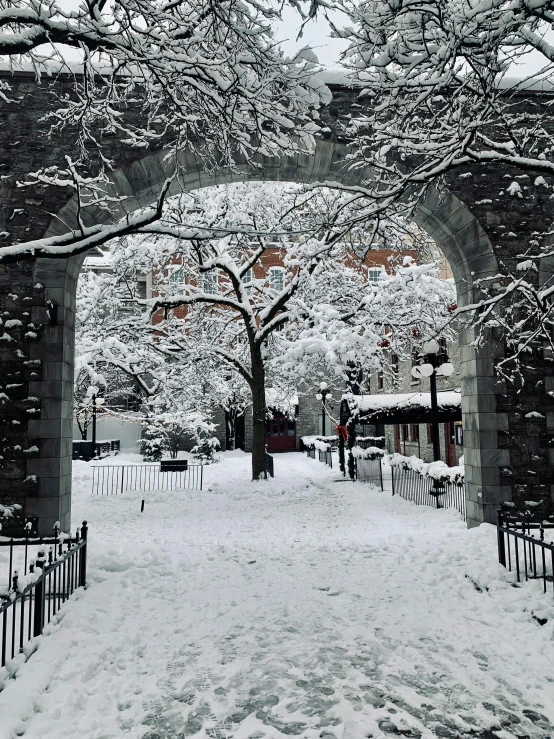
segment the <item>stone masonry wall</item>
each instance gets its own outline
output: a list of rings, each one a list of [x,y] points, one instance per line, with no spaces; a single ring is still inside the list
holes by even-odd
[[[56,519],[65,527],[70,519],[70,458],[73,349],[74,295],[80,260],[39,260],[0,263],[0,360],[1,437],[0,502],[22,501],[21,515],[40,519],[41,533],[47,533]],[[495,361],[506,353],[501,337],[489,336],[484,348],[476,350],[471,328],[460,333],[460,360],[469,517],[470,525],[494,518],[496,508],[505,500],[523,508],[532,505],[538,517],[552,512],[554,482],[554,362],[540,342],[531,347],[521,386],[507,384],[495,373]],[[540,246],[554,219],[553,183],[547,178],[536,179],[511,167],[471,166],[453,172],[445,178],[446,189],[429,190],[419,202],[415,218],[448,258],[456,280],[460,305],[476,298],[475,279],[512,272],[523,254]],[[0,74],[13,88],[0,104],[0,237],[2,246],[41,237],[49,230],[64,230],[54,215],[71,218],[70,190],[38,184],[18,187],[34,169],[64,163],[64,154],[71,154],[71,131],[49,138],[44,114],[58,103],[52,92],[63,95],[71,90],[72,79],[60,77],[37,84],[33,76]],[[292,181],[318,181],[329,178],[354,184],[362,174],[345,169],[347,138],[342,124],[359,109],[355,90],[333,86],[333,99],[321,116],[326,125],[313,156],[262,161],[264,178]],[[105,152],[114,159],[114,187],[138,205],[152,202],[165,171],[154,153],[124,147],[114,138],[105,138]],[[200,163],[184,151],[180,159],[187,164],[186,186],[193,188],[251,176],[245,163],[239,174],[228,172],[218,178],[203,171]],[[552,97],[540,92],[520,101],[522,110],[549,107]],[[552,276],[552,265],[544,262],[528,279],[545,281]],[[57,323],[52,323],[47,310],[48,301],[58,306]],[[93,218],[103,220],[107,215],[98,212]],[[137,115],[131,108],[124,114]]]

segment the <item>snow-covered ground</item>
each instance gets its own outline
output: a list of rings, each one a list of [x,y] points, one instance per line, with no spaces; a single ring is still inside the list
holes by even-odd
[[[488,525],[468,532],[455,512],[420,507],[367,486],[343,481],[337,471],[299,454],[275,455],[275,481],[248,483],[250,457],[236,452],[206,469],[204,491],[148,493],[143,515],[140,511],[141,494],[90,497],[91,465],[75,463],[74,526],[85,517],[90,523],[89,588],[66,606],[59,621],[0,694],[0,739],[108,739],[261,738],[354,739],[404,737],[554,738],[554,600],[532,583],[515,589],[512,577],[496,564],[495,531]],[[532,615],[549,620],[541,627]]]

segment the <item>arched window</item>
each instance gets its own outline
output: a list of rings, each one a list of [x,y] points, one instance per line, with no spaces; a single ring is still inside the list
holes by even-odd
[[[253,273],[252,268],[250,268],[242,275],[242,281],[244,284],[247,295],[250,296],[252,293],[253,285],[252,287]]]

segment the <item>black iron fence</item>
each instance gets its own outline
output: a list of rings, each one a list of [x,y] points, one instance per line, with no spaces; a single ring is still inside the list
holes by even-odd
[[[155,463],[149,464],[94,465],[93,467],[92,494],[107,495],[121,494],[127,491],[176,490],[187,489],[201,490],[203,481],[203,465],[193,464],[181,465],[168,468]]]
[[[274,457],[266,452],[265,456],[266,462],[266,470],[268,475],[272,478],[274,478]]]
[[[392,495],[396,494],[419,505],[426,505],[438,508],[454,508],[466,519],[465,485],[463,481],[455,482],[438,480],[403,466],[391,465]]]
[[[525,514],[519,519],[506,515],[499,509],[497,524],[498,553],[499,563],[509,570],[516,572],[517,582],[532,580],[542,581],[544,594],[550,588],[554,594],[554,543],[545,541],[545,529],[554,530],[554,524],[531,522],[529,513]]]
[[[331,468],[333,467],[332,460],[332,453],[331,449],[323,451],[320,449],[318,449],[318,457],[320,462],[322,462]]]
[[[94,445],[92,441],[84,440],[73,440],[73,453],[72,458],[75,460],[89,461],[95,457],[107,456],[111,454],[115,455],[120,452],[121,446],[120,440],[115,440],[98,441]]]
[[[356,459],[355,470],[356,468],[356,479],[361,482],[366,482],[372,484],[377,487],[382,491],[383,489],[382,460],[381,455],[374,458],[360,458]]]
[[[317,459],[332,468],[333,467],[332,460],[332,449],[325,450],[317,449],[314,447],[305,449],[307,457],[313,459]]]
[[[54,537],[39,539],[13,539],[0,541],[0,551],[7,550],[9,559],[7,587],[0,586],[0,668],[24,649],[25,644],[42,633],[44,627],[54,616],[75,590],[86,585],[87,561],[87,544],[88,526],[85,520],[74,538],[62,536],[56,528]]]
[[[356,437],[355,444],[363,449],[367,449],[370,447],[376,447],[385,450],[385,437]]]

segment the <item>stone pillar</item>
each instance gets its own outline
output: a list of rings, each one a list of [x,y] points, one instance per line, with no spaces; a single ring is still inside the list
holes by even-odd
[[[26,521],[32,521],[34,531],[41,535],[50,534],[54,523],[59,521],[63,531],[69,531],[71,523],[71,475],[74,342],[76,286],[81,263],[79,258],[66,259],[38,259],[0,265],[0,305],[3,334],[0,338],[0,393],[1,415],[0,505],[16,506],[13,517],[2,519],[3,535],[20,534]]]

